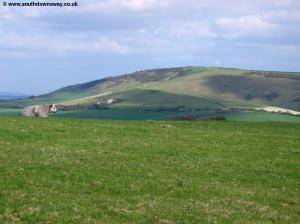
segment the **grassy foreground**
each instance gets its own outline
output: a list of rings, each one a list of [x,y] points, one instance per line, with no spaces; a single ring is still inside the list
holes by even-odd
[[[220,223],[298,223],[300,218],[300,125],[288,123],[260,123],[211,121],[190,123],[179,122],[115,121],[107,121],[64,119],[44,119],[13,117],[0,117],[0,223]]]

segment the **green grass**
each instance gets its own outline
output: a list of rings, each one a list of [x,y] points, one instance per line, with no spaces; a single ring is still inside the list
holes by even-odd
[[[128,109],[83,109],[67,111],[62,111],[56,114],[50,114],[51,117],[60,118],[77,118],[98,119],[121,120],[171,120],[177,117],[186,115],[199,116],[205,116],[207,113],[207,111],[193,111],[189,112],[185,111],[180,112],[164,111],[151,111],[143,110],[136,108],[132,108]]]
[[[213,115],[214,111],[213,110],[209,111],[195,111],[195,110],[174,112],[170,111],[157,111],[145,110],[142,108],[132,108],[127,108],[103,109],[82,109],[67,111],[61,111],[55,114],[50,114],[51,117],[58,118],[84,118],[88,119],[123,120],[173,120],[177,117],[187,116],[191,116],[200,119],[206,119],[211,116],[218,116],[218,114]],[[227,120],[232,121],[264,122],[266,121],[300,123],[300,117],[296,116],[281,114],[277,113],[259,112],[232,112],[234,113],[229,113],[219,116],[224,116]],[[212,113],[212,115],[208,114]],[[1,115],[1,109],[0,112]]]
[[[79,118],[98,119],[121,120],[167,120],[172,118],[172,117],[182,113],[170,112],[164,112],[144,111],[140,111],[132,109],[105,109],[101,110],[91,109],[80,109],[82,110],[78,110],[66,111],[51,115],[51,117],[68,118]]]
[[[288,123],[261,123],[209,121],[201,122],[149,122],[107,121],[65,119],[45,119],[14,117],[0,117],[0,223],[220,223],[298,223],[300,218],[300,136],[300,125]]]
[[[157,108],[149,108],[149,110],[145,110],[145,108],[132,108],[122,108],[100,109],[81,109],[66,111],[60,111],[55,114],[50,114],[50,117],[57,118],[80,118],[91,119],[114,120],[173,120],[177,117],[187,116],[191,116],[195,117],[199,119],[206,119],[210,113],[214,113],[214,110],[208,110],[210,111],[202,110],[197,111],[193,110],[187,110],[183,109],[182,111],[157,111]],[[236,112],[230,113],[224,115],[228,121],[240,121],[259,122],[270,121],[285,122],[300,123],[300,117],[288,115],[272,113],[262,112]],[[0,116],[9,116],[17,115],[20,109],[6,108],[0,108]],[[216,115],[210,115],[213,116],[218,116]]]
[[[272,121],[289,122],[293,122],[300,123],[300,117],[298,116],[287,115],[275,113],[261,112],[236,112],[234,113],[230,113],[225,116],[227,118],[226,119],[234,121]]]
[[[156,90],[136,89],[137,90],[132,90],[124,92],[113,94],[109,97],[113,98],[117,98],[122,99],[122,102],[114,105],[113,107],[138,107],[149,108],[157,107],[155,108],[166,107],[172,107],[183,106],[190,109],[194,108],[209,109],[218,109],[222,107],[222,106],[214,102],[209,101],[201,98],[192,96],[169,93],[161,91]]]
[[[1,116],[6,115],[17,115],[19,113],[20,109],[10,108],[0,108],[0,115],[3,115]]]

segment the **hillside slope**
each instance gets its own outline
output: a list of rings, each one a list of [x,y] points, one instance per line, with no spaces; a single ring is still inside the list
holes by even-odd
[[[55,103],[64,110],[90,108],[130,108],[147,109],[151,108],[155,110],[168,109],[173,110],[177,108],[188,110],[218,110],[222,108],[252,108],[270,106],[274,106],[296,110],[300,110],[300,73],[276,72],[255,71],[227,68],[201,67],[183,67],[178,68],[146,70],[116,77],[111,77],[86,83],[69,86],[47,94],[20,101],[4,101],[0,102],[0,107],[22,107],[26,105],[48,103]]]

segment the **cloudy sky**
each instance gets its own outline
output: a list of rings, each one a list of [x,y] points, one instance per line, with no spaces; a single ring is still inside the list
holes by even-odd
[[[101,78],[106,76],[122,74],[148,68],[174,67],[192,65],[215,66],[273,70],[300,71],[300,0],[294,0],[115,0],[77,0],[79,7],[22,7],[16,8],[3,6],[1,0],[0,13],[0,91],[11,91],[32,94],[44,93],[68,85]],[[64,2],[61,0],[48,0],[43,2]],[[10,3],[18,0],[5,0]],[[19,0],[19,2],[31,2],[31,0],[25,1]]]

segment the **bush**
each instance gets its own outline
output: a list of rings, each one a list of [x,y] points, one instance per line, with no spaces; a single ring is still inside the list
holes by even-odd
[[[179,116],[174,118],[174,120],[181,121],[194,121],[198,119],[194,116],[188,115],[184,115],[186,116]]]
[[[213,117],[209,117],[209,120],[224,121],[226,120],[226,117],[222,116],[211,116]]]

